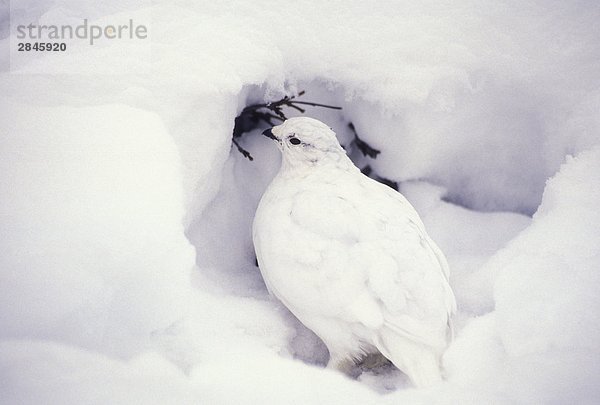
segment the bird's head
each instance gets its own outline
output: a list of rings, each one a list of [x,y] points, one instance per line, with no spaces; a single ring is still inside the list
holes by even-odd
[[[263,132],[264,135],[276,141],[282,153],[285,164],[292,166],[307,165],[315,166],[321,163],[332,162],[339,162],[348,160],[345,151],[340,145],[333,130],[325,124],[315,119],[306,117],[295,117],[287,120],[281,124],[274,127]]]

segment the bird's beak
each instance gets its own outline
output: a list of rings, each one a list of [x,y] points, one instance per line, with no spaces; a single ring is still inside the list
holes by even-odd
[[[262,132],[262,136],[263,135],[267,137],[277,141],[279,139],[275,137],[272,132],[272,128],[270,128]]]

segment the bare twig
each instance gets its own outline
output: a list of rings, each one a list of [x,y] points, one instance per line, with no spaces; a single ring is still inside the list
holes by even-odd
[[[372,178],[377,181],[390,187],[398,191],[398,183],[389,179],[385,178],[379,176],[375,173],[370,165],[365,165],[361,170],[362,173],[367,176]]]
[[[287,107],[294,109],[302,114],[306,113],[306,109],[298,105],[334,109],[341,110],[341,107],[307,101],[295,100],[306,93],[301,90],[296,96],[286,96],[279,100],[273,102],[250,105],[245,107],[235,121],[232,141],[240,153],[251,161],[253,159],[249,152],[240,146],[236,139],[248,132],[259,127],[262,122],[270,126],[275,126],[275,125],[288,119],[283,109]],[[349,127],[354,134],[354,143],[364,156],[372,158],[376,158],[380,151],[372,147],[359,137],[353,124],[349,122]]]
[[[244,108],[238,117],[236,117],[233,132],[233,137],[232,142],[243,156],[253,161],[253,159],[249,152],[240,146],[236,139],[240,137],[245,133],[259,127],[262,121],[270,126],[274,126],[278,123],[288,120],[283,108],[290,107],[303,114],[307,111],[298,105],[306,105],[316,107],[335,109],[342,109],[340,107],[305,101],[299,101],[295,99],[305,94],[305,91],[300,91],[297,95],[291,96],[286,96],[281,99],[274,102],[250,105]]]
[[[354,126],[353,123],[349,123],[348,126],[354,134],[355,138],[354,142],[358,148],[363,154],[365,156],[370,157],[374,159],[378,156],[377,155],[381,153],[381,151],[376,149],[372,147],[364,141],[360,139]]]
[[[249,152],[239,145],[235,138],[232,138],[232,142],[243,156],[247,158],[251,161],[253,161],[253,158]]]
[[[310,102],[296,101],[291,101],[290,104],[297,104],[308,105],[318,107],[322,107],[326,108],[342,110],[342,107],[333,106],[324,104]]]

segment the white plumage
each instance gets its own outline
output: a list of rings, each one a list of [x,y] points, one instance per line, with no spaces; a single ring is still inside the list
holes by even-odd
[[[283,302],[296,317],[323,340],[331,354],[328,366],[348,372],[353,363],[371,353],[381,353],[408,376],[416,386],[428,386],[441,380],[440,359],[451,337],[450,319],[455,311],[455,299],[448,282],[448,265],[442,252],[428,236],[416,211],[401,194],[365,176],[349,159],[330,128],[315,119],[301,117],[290,119],[264,133],[277,141],[283,157],[281,169],[262,197],[253,223],[253,238],[260,269],[270,292]]]

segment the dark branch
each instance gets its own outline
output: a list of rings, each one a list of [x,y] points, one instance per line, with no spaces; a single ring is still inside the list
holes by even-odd
[[[322,107],[332,109],[342,110],[342,107],[334,106],[323,104],[310,102],[296,101],[292,101],[291,104],[297,104],[308,105],[318,107]]]
[[[370,165],[365,165],[361,170],[362,173],[367,176],[398,191],[398,183],[389,179],[378,176],[372,169]]]
[[[245,157],[249,159],[251,161],[253,161],[253,158],[249,152],[239,145],[239,143],[234,139],[236,138],[232,138],[232,142],[236,147],[239,152]]]
[[[381,151],[374,148],[364,141],[360,139],[353,124],[349,122],[348,127],[353,131],[355,138],[354,142],[358,148],[363,154],[365,156],[372,157],[370,158],[376,159],[377,155],[381,153]]]
[[[240,114],[236,117],[233,132],[233,143],[244,157],[253,160],[249,152],[244,149],[237,143],[236,139],[253,130],[260,127],[261,121],[272,127],[276,125],[276,123],[286,121],[287,117],[284,111],[284,107],[292,108],[303,114],[307,111],[298,105],[306,105],[316,107],[335,109],[342,109],[340,107],[317,103],[306,101],[299,101],[295,99],[305,94],[305,91],[300,91],[297,95],[291,96],[286,96],[279,100],[273,102],[250,105],[245,107]]]
[[[294,104],[290,104],[289,106],[295,109],[301,113],[305,113],[305,110],[301,108]]]

